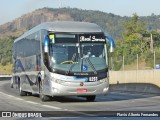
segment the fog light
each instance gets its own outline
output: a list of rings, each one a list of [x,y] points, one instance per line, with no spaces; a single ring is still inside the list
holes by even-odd
[[[108,87],[106,88],[104,88],[103,91],[104,94],[108,94],[107,93],[109,89]]]
[[[58,89],[54,88],[53,87],[53,92],[56,93],[58,93]]]

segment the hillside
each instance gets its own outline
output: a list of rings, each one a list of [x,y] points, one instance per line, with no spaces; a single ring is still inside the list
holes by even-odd
[[[122,26],[124,21],[126,21],[127,17],[121,17],[110,13],[106,13],[98,11],[86,10],[82,10],[74,8],[75,9],[67,8],[56,9],[46,8],[42,8],[44,9],[39,9],[32,12],[24,15],[8,23],[1,25],[0,26],[0,38],[5,38],[9,36],[14,36],[16,37],[20,35],[24,32],[39,24],[43,22],[50,21],[64,20],[67,21],[84,21],[97,23],[99,25],[107,32],[113,36],[117,38],[120,37],[121,34],[123,30],[123,28]]]
[[[123,27],[124,23],[130,19],[130,17],[123,17],[110,13],[106,13],[99,11],[88,10],[84,10],[73,8],[62,8],[58,9],[46,8],[41,8],[43,9],[39,9],[27,14],[23,15],[20,17],[12,21],[2,25],[0,25],[0,39],[6,38],[6,37],[10,36],[14,36],[16,37],[20,35],[24,32],[39,24],[43,22],[52,21],[62,20],[71,21],[83,21],[92,22],[96,23],[102,27],[105,31],[116,39],[122,38],[121,37],[124,30]],[[153,14],[150,16],[144,17],[140,17],[140,21],[144,21],[148,30],[154,30],[159,31],[160,29],[160,16],[157,16]]]

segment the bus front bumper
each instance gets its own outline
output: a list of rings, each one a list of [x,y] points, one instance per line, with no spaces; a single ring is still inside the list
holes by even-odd
[[[52,81],[51,88],[51,94],[49,95],[54,96],[61,96],[74,95],[79,96],[84,95],[82,96],[89,95],[100,95],[98,94],[106,95],[108,93],[109,89],[109,82],[107,78],[101,80],[100,81],[92,82],[70,82],[72,81],[68,82],[58,83]]]

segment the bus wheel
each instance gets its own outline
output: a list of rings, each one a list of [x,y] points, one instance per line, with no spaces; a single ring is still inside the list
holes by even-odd
[[[32,96],[32,92],[27,92],[27,94],[28,96]]]
[[[92,96],[86,96],[86,98],[88,102],[92,102],[95,101],[96,96],[94,95]]]
[[[21,87],[20,80],[18,80],[18,87],[20,96],[26,96],[27,94],[27,92],[23,91]]]
[[[42,81],[40,81],[39,84],[39,94],[40,98],[43,102],[51,100],[50,99],[50,97],[46,95],[45,96],[42,92],[43,90]]]
[[[12,83],[10,87],[13,88],[13,84]]]

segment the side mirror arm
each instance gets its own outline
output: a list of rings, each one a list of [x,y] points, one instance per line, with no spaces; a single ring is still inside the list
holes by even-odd
[[[108,36],[106,36],[106,40],[108,40],[110,45],[110,52],[114,52],[115,42],[114,44],[114,39],[112,37]]]

